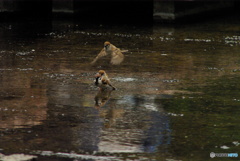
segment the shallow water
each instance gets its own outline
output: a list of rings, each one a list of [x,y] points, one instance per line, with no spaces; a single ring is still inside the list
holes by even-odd
[[[223,17],[215,20],[183,25],[172,25],[164,26],[158,23],[152,26],[95,24],[62,21],[18,23],[7,22],[0,25],[0,103],[0,153],[7,155],[23,153],[36,156],[41,160],[152,160],[211,160],[209,152],[222,153],[239,153],[239,125],[240,101],[239,86],[240,59],[239,55],[240,47],[240,21],[236,18]],[[102,48],[105,40],[110,41],[119,48],[129,50],[125,55],[125,60],[120,66],[109,65],[110,57],[104,58],[95,65],[91,66],[90,63]],[[108,74],[117,90],[101,92],[94,85],[94,75],[100,69],[104,69]],[[221,160],[227,160],[232,158],[217,158]]]

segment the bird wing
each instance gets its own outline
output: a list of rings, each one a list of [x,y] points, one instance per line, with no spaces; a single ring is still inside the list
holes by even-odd
[[[91,63],[92,64],[93,64],[100,58],[107,55],[107,53],[104,48],[103,48],[97,56]]]
[[[110,63],[114,65],[118,65],[124,60],[124,56],[119,48],[117,48],[113,51],[112,56]]]
[[[111,82],[109,78],[108,78],[106,73],[105,72],[105,76],[102,77],[102,80],[103,84],[107,84],[111,87],[112,87],[113,90],[117,89],[111,84]]]
[[[112,87],[113,90],[117,89],[111,84],[111,83],[109,79],[108,78],[107,83],[110,87]]]
[[[108,79],[104,77],[102,77],[102,83],[104,84],[108,84]]]

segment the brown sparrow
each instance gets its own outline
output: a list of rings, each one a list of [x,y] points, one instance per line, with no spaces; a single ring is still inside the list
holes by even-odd
[[[107,40],[104,44],[104,47],[97,56],[91,63],[92,64],[93,64],[100,58],[107,55],[111,55],[111,59],[110,63],[114,65],[119,65],[124,59],[124,54],[123,56],[122,52],[127,52],[127,50],[122,51],[118,48],[109,42]]]
[[[95,84],[96,85],[101,89],[99,90],[103,90],[107,89],[107,85],[113,88],[111,89],[114,90],[116,89],[111,83],[105,71],[103,70],[99,70],[99,72],[94,76],[96,77]]]

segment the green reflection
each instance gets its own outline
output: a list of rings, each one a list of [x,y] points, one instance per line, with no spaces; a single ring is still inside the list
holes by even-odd
[[[199,159],[200,158],[209,159],[209,152],[222,153],[235,153],[239,152],[239,146],[234,143],[239,142],[240,136],[239,128],[240,116],[239,118],[240,110],[239,111],[240,103],[240,86],[237,82],[239,81],[239,76],[224,76],[217,79],[208,81],[207,85],[201,86],[191,86],[186,89],[187,90],[199,93],[187,94],[179,94],[174,97],[174,99],[163,100],[163,104],[168,112],[180,114],[183,114],[183,117],[178,117],[172,116],[171,121],[172,135],[173,140],[170,149],[174,155],[185,158],[187,157]],[[227,160],[232,158],[217,158],[220,160]]]

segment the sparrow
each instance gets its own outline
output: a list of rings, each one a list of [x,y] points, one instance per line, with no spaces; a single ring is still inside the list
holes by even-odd
[[[116,89],[111,83],[105,71],[103,70],[99,70],[97,74],[94,76],[96,77],[95,84],[97,86],[101,89],[99,90],[103,90],[107,89],[107,85],[108,86],[112,87],[112,90],[115,90]]]
[[[93,64],[99,59],[104,56],[109,55],[111,55],[111,59],[110,63],[114,65],[119,65],[124,59],[124,54],[123,56],[122,52],[127,52],[127,50],[124,50],[122,51],[118,48],[112,44],[108,41],[104,42],[104,47],[97,56],[91,63],[92,64]]]

